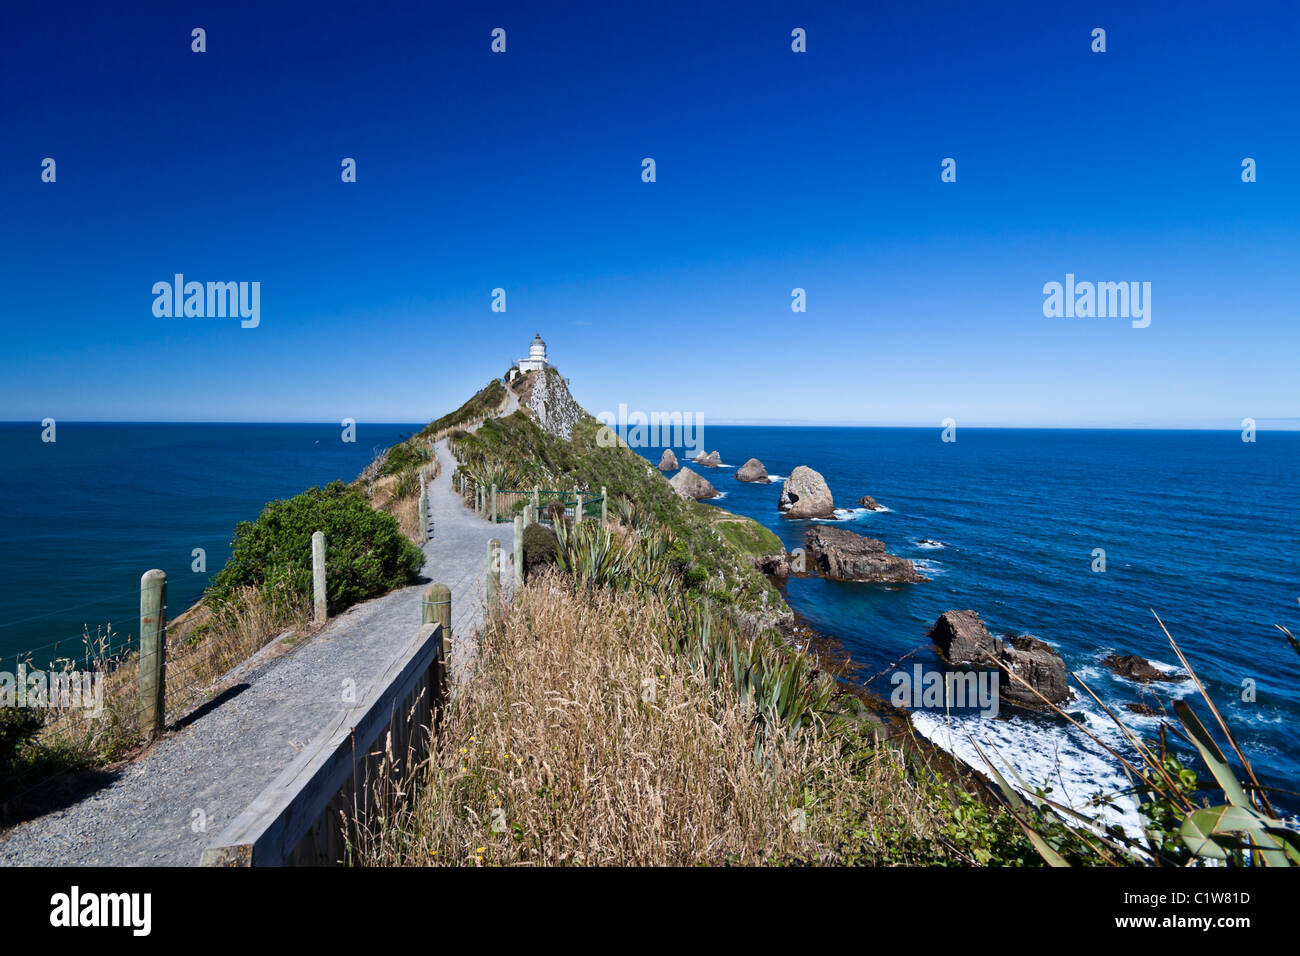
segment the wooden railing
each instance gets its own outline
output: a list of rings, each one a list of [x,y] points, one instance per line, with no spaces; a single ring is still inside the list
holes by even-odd
[[[356,826],[363,825],[390,782],[403,776],[428,753],[444,688],[444,629],[441,609],[426,598],[425,616],[435,622],[423,624],[379,677],[262,791],[256,799],[205,849],[200,863],[211,866],[335,865],[346,862],[347,846],[356,844]]]

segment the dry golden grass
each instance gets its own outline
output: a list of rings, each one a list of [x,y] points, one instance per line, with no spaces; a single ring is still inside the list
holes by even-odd
[[[193,627],[178,626],[176,622],[169,626],[167,672],[169,714],[185,702],[184,694],[201,693],[214,681],[264,647],[274,638],[288,631],[306,631],[311,614],[310,602],[307,597],[294,595],[286,588],[259,588],[247,586],[238,589],[217,611],[200,605],[190,610],[199,617]]]
[[[376,479],[367,486],[372,507],[389,512],[398,520],[401,531],[412,543],[420,544],[418,505],[418,469],[399,475],[388,475]],[[440,475],[440,465],[436,456],[423,466],[427,481],[431,482]]]
[[[419,510],[418,495],[397,500],[391,503],[388,509],[398,521],[402,534],[415,544],[423,544],[419,532]]]
[[[770,732],[757,759],[754,715],[730,689],[709,688],[663,638],[672,631],[667,607],[656,598],[606,591],[579,597],[557,576],[547,576],[523,589],[516,602],[480,635],[476,673],[453,693],[440,726],[435,751],[409,781],[386,780],[385,811],[370,815],[356,849],[355,862],[385,865],[670,865],[838,862],[848,842],[859,858],[873,828],[922,840],[940,840],[945,821],[925,791],[912,785],[896,748],[874,743],[855,730],[820,725],[795,735]],[[845,838],[850,823],[857,841]]]
[[[169,720],[174,721],[191,708],[219,691],[218,678],[287,631],[306,629],[310,610],[307,602],[277,590],[272,593],[251,587],[240,588],[218,611],[199,603],[168,623],[166,669],[166,705]],[[142,743],[138,650],[124,655],[111,655],[112,636],[101,632],[95,639],[86,634],[84,660],[67,664],[92,669],[103,676],[103,714],[96,716],[77,708],[54,711],[41,733],[41,741],[51,746],[69,747],[93,759],[116,759]]]

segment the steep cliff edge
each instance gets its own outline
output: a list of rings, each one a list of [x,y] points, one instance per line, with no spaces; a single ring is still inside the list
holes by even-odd
[[[574,427],[581,419],[590,417],[572,396],[564,379],[556,369],[548,367],[542,370],[524,373],[514,380],[510,386],[519,399],[520,406],[549,434],[567,440],[572,437]]]

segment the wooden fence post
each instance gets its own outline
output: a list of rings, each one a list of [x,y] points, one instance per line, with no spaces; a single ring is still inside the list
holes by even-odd
[[[432,583],[425,590],[422,602],[422,624],[439,624],[441,633],[440,640],[440,653],[442,668],[441,680],[445,681],[449,669],[448,656],[448,643],[452,640],[451,629],[451,591],[447,585],[440,583]]]
[[[608,527],[607,518],[607,492],[605,486],[601,486],[600,490],[601,494],[601,525],[604,529]]]
[[[496,524],[498,515],[498,493],[496,484],[492,483],[490,487],[490,521]]]
[[[501,547],[498,538],[492,538],[487,543],[486,600],[489,615],[494,614],[499,600]]]
[[[523,568],[524,552],[523,545],[525,522],[524,515],[516,515],[514,521],[514,531],[513,554],[515,569],[514,580],[516,588],[523,585]]]
[[[315,623],[322,624],[326,622],[327,618],[325,537],[322,531],[317,531],[312,534],[311,543],[312,555],[313,597],[313,614]]]
[[[140,672],[139,690],[140,708],[143,729],[151,738],[161,734],[165,726],[166,585],[166,574],[163,570],[153,569],[142,574],[140,585]]]
[[[428,541],[428,516],[427,483],[426,476],[422,469],[420,473],[418,510],[419,518],[419,535],[421,544]]]
[[[582,505],[581,492],[575,484],[573,491],[575,499],[575,512],[574,521],[575,525],[580,524],[582,520]]]

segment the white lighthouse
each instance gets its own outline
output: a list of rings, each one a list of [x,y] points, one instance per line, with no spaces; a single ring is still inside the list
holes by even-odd
[[[538,333],[530,344],[528,357],[519,361],[518,366],[521,373],[544,370],[547,366],[546,345]]]

